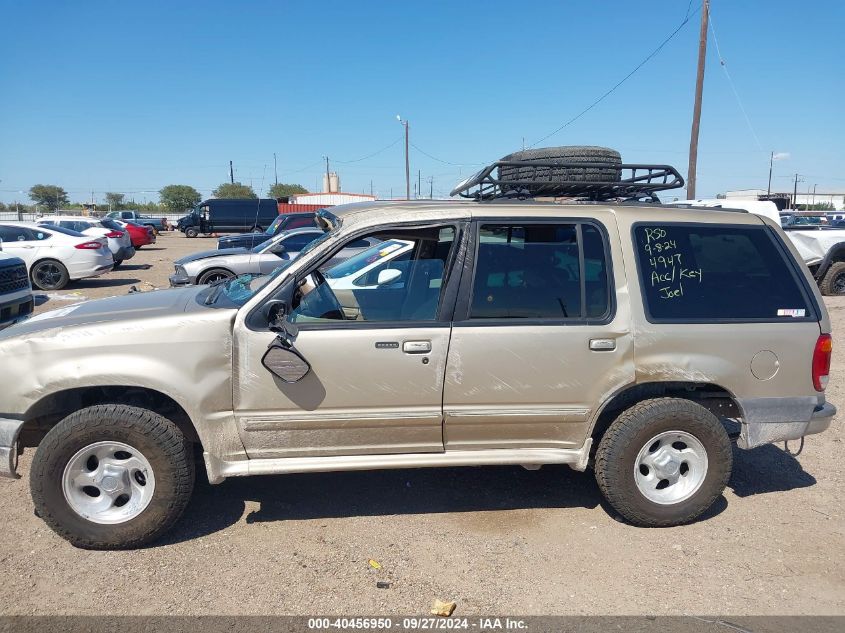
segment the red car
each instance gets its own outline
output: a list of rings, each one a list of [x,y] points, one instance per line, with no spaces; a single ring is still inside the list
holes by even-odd
[[[122,229],[128,231],[133,246],[137,249],[139,249],[143,246],[156,243],[156,237],[154,229],[149,227],[130,222],[123,223]]]

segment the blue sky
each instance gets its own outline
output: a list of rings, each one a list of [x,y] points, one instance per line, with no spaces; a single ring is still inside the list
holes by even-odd
[[[156,190],[170,183],[191,184],[205,194],[228,178],[228,160],[234,160],[236,178],[264,191],[273,181],[273,152],[277,153],[279,181],[298,182],[313,191],[328,154],[345,191],[369,191],[400,196],[404,189],[404,162],[398,113],[411,122],[411,171],[421,170],[425,193],[433,176],[435,195],[445,195],[460,177],[557,129],[625,76],[684,20],[688,0],[655,0],[649,3],[570,1],[524,3],[429,0],[422,2],[320,1],[230,2],[26,2],[0,0],[3,31],[0,47],[0,201],[26,200],[26,190],[35,183],[60,184],[78,201],[101,200],[103,191],[128,192],[128,198],[157,200]],[[836,0],[747,2],[712,0],[713,21],[722,55],[751,122],[749,127],[717,57],[712,34],[709,41],[699,159],[698,196],[710,196],[728,189],[766,187],[769,151],[790,153],[787,159],[776,162],[773,190],[791,190],[795,171],[805,176],[798,189],[845,190],[845,53],[845,3]],[[596,107],[541,145],[596,144],[618,148],[627,162],[669,162],[686,174],[699,24],[698,13],[650,62]]]

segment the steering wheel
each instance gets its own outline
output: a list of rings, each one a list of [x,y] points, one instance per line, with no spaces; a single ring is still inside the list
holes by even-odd
[[[320,312],[319,318],[326,319],[345,320],[345,314],[342,306],[328,284],[326,278],[320,271],[316,269],[309,274],[311,284],[314,289],[307,294],[300,300],[300,306],[304,299],[307,306],[308,302],[306,298],[316,291],[325,286],[325,290],[314,295],[316,307]]]

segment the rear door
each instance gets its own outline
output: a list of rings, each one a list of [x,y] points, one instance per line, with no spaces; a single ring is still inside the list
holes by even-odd
[[[612,213],[597,210],[593,219],[521,220],[491,218],[475,222],[474,263],[472,275],[465,272],[455,316],[444,390],[444,441],[446,450],[496,448],[579,448],[583,443],[597,403],[634,379],[632,340],[627,294],[614,289],[626,287]]]

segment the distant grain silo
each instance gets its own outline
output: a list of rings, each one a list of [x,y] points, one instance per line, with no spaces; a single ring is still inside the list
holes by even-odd
[[[340,193],[340,180],[338,175],[335,171],[328,174],[324,174],[322,178],[323,182],[323,193]]]

